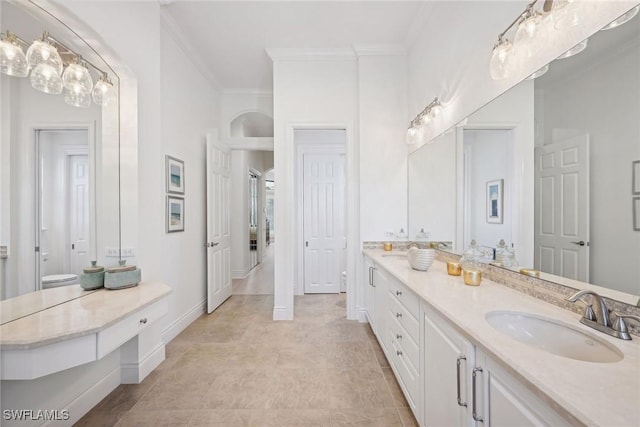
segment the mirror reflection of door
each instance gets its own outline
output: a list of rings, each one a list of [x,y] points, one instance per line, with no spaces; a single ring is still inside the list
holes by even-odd
[[[258,265],[259,262],[258,257],[258,203],[259,192],[258,185],[259,179],[256,173],[250,172],[249,175],[249,239],[250,267],[251,269]]]
[[[89,137],[87,129],[65,129],[45,130],[36,130],[36,140],[39,166],[36,170],[36,179],[39,208],[36,235],[36,268],[40,289],[76,284],[83,268],[89,265],[91,260],[90,239],[90,186]]]

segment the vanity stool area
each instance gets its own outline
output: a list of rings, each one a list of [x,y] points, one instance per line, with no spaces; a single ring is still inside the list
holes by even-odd
[[[385,255],[382,250],[364,249],[365,314],[386,356],[416,418],[421,426],[509,426],[540,425],[562,426],[579,425],[640,425],[640,338],[621,340],[599,333],[580,323],[581,316],[487,279],[479,286],[466,286],[460,277],[447,275],[446,263],[436,260],[427,272],[412,270],[405,257]],[[560,355],[550,346],[526,344],[506,334],[493,324],[500,317],[509,320],[509,315],[541,320],[570,333],[585,337],[593,349]]]
[[[32,313],[0,325],[0,343],[2,410],[40,410],[55,411],[59,421],[74,422],[120,384],[139,383],[165,359],[165,348],[158,322],[168,311],[168,298],[171,290],[166,284],[158,282],[142,282],[137,286],[115,291],[103,289],[94,291],[57,305],[37,307],[38,291],[29,295],[33,302]],[[4,417],[2,425],[39,425],[43,420],[20,421]],[[6,300],[5,305],[20,301]],[[10,311],[12,307],[3,307]]]

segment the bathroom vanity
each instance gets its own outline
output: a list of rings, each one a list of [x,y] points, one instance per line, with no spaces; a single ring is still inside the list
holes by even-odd
[[[414,271],[403,256],[386,256],[382,250],[364,250],[366,315],[416,418],[421,425],[554,425],[640,425],[640,338],[624,341],[597,332],[579,323],[580,316],[487,279],[477,287],[465,286],[461,277],[447,275],[445,263],[435,260],[428,272]],[[511,318],[546,322],[551,328],[548,343],[526,344],[495,328],[499,322],[509,322]],[[568,352],[576,347],[573,343],[560,349],[562,342],[551,343],[557,327],[558,334],[578,335],[586,348]]]
[[[139,383],[164,360],[165,350],[158,322],[168,311],[168,298],[171,290],[166,284],[158,282],[142,282],[138,286],[114,291],[102,289],[53,306],[48,306],[0,326],[0,355],[2,387],[2,409],[26,409],[68,410],[74,422],[118,385],[124,383]],[[78,384],[85,381],[89,390],[77,397]],[[30,293],[31,302],[35,304],[39,292],[51,293],[54,289]],[[11,305],[12,300],[3,301],[3,306]],[[69,292],[63,288],[58,292]]]

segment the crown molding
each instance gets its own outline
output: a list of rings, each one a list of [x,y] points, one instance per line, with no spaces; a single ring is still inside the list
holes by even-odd
[[[267,90],[256,89],[248,88],[226,88],[222,90],[222,94],[237,95],[252,95],[264,97],[273,97],[273,91]]]
[[[180,25],[175,20],[165,7],[161,7],[160,12],[161,22],[165,24],[169,34],[183,52],[196,67],[205,78],[207,80],[212,84],[214,88],[220,91],[222,88],[217,78],[195,50],[182,31]]]
[[[274,62],[279,61],[347,61],[355,59],[355,54],[353,48],[266,48],[266,52]]]
[[[358,57],[363,56],[404,56],[408,54],[408,50],[405,45],[401,44],[360,44],[353,46],[353,50]]]

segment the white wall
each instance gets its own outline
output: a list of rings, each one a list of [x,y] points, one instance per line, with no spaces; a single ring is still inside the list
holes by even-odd
[[[640,293],[640,265],[637,258],[640,253],[640,232],[633,231],[631,200],[631,161],[640,159],[640,126],[637,121],[640,116],[640,62],[640,40],[637,36],[624,45],[601,56],[587,68],[548,85],[542,90],[536,85],[538,103],[537,108],[539,122],[544,143],[553,143],[555,133],[589,133],[590,144],[590,283],[634,294]],[[607,31],[603,36],[614,35]],[[629,25],[638,24],[632,21]]]
[[[409,71],[409,112],[407,124],[437,95],[445,105],[442,117],[429,127],[423,138],[423,143],[440,134],[509,88],[631,8],[637,1],[617,1],[611,0],[579,2],[584,23],[564,32],[546,28],[538,34],[536,45],[541,47],[528,66],[523,66],[507,80],[497,81],[492,80],[489,73],[489,59],[498,35],[523,11],[529,1],[432,2],[422,10],[418,27],[423,29],[411,37],[408,61]]]
[[[295,176],[294,172],[295,154],[293,131],[294,127],[319,128],[346,128],[348,137],[347,150],[347,179],[352,181],[347,190],[348,197],[353,197],[354,176],[353,159],[357,147],[354,137],[355,124],[357,119],[357,69],[355,59],[352,54],[339,58],[320,60],[302,60],[278,55],[275,51],[270,53],[274,62],[274,146],[275,180],[278,184],[275,194],[275,225],[278,235],[278,242],[275,248],[275,286],[274,319],[291,319],[293,315],[293,292],[295,284],[295,267],[291,260],[295,259],[296,237],[296,206],[302,201],[296,200],[294,184]]]

